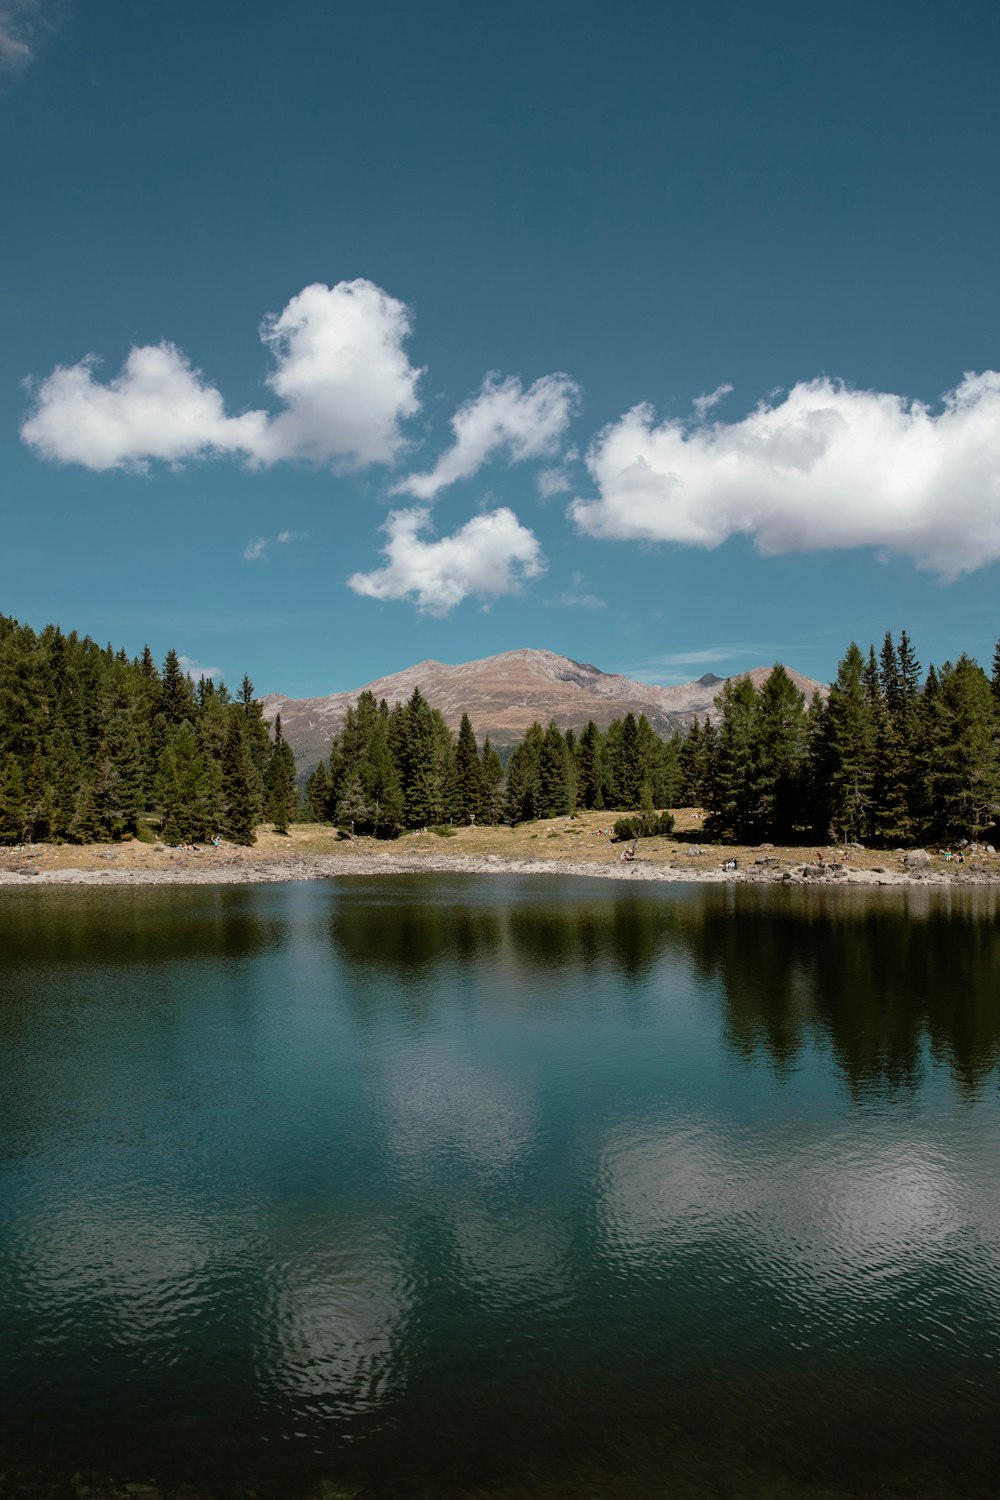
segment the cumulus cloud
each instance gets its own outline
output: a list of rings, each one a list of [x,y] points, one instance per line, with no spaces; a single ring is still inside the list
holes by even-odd
[[[407,308],[369,281],[358,280],[329,287],[318,284],[303,289],[279,315],[265,319],[260,336],[277,363],[267,382],[284,406],[275,416],[259,410],[228,416],[222,394],[192,367],[185,354],[170,342],[132,348],[120,374],[105,384],[95,378],[96,359],[91,354],[74,366],[60,366],[38,385],[33,409],[21,428],[22,439],[44,458],[97,470],[145,468],[152,459],[174,463],[211,456],[236,455],[251,464],[271,464],[281,460],[305,460],[347,468],[394,461],[405,442],[399,424],[420,409],[416,389],[421,372],[410,364],[402,346],[411,327]]]
[[[966,376],[955,390],[944,395],[940,412],[894,394],[854,390],[825,378],[796,385],[781,402],[761,404],[741,421],[693,427],[672,419],[657,426],[651,407],[641,404],[598,435],[586,458],[599,492],[598,499],[575,499],[568,510],[580,530],[595,537],[675,542],[712,548],[735,534],[751,536],[762,553],[870,546],[909,557],[951,578],[1000,558],[1000,373],[989,371]]]
[[[357,280],[330,286],[312,284],[294,297],[280,315],[265,320],[260,335],[277,360],[277,368],[267,382],[286,408],[269,423],[258,455],[264,462],[287,458],[309,458],[319,462],[345,460],[354,466],[392,462],[405,444],[398,423],[420,410],[416,390],[421,371],[411,366],[403,347],[412,325],[407,307],[367,280]]]
[[[411,598],[421,611],[441,617],[467,597],[492,598],[517,591],[521,580],[537,576],[545,570],[539,544],[533,533],[519,523],[514,513],[505,507],[475,517],[450,535],[429,542],[422,537],[430,522],[430,513],[424,506],[390,513],[383,527],[389,539],[383,550],[387,565],[369,573],[355,573],[347,582],[356,593],[382,600]]]
[[[171,343],[132,348],[120,374],[105,385],[94,379],[95,358],[90,356],[72,367],[59,367],[38,386],[34,410],[22,426],[21,437],[42,456],[62,463],[77,463],[96,471],[118,468],[144,469],[152,458],[172,462],[213,454],[240,453],[250,458],[261,441],[268,421],[264,412],[250,412],[238,417],[227,416],[222,397]]]
[[[411,494],[422,500],[431,500],[442,488],[476,473],[487,461],[501,456],[511,463],[552,455],[577,408],[580,389],[565,374],[543,376],[525,391],[516,376],[501,380],[495,373],[486,377],[478,394],[460,406],[451,420],[454,442],[428,473],[410,475],[395,487],[396,492]]]

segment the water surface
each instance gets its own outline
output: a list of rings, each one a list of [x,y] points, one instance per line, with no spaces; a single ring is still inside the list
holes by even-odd
[[[248,888],[4,890],[0,905],[0,1468],[56,1483],[76,1472],[299,1496],[323,1478],[370,1495],[996,1495],[1000,1384],[1000,941],[998,893],[627,885],[589,880],[424,876]]]

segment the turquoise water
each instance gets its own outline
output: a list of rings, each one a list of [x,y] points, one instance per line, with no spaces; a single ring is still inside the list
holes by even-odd
[[[1000,1470],[1000,906],[996,892],[821,891],[436,876],[249,888],[4,890],[0,909],[0,1469],[39,1491],[76,1473],[195,1485],[202,1494],[304,1495],[321,1480],[367,1495],[996,1495]]]

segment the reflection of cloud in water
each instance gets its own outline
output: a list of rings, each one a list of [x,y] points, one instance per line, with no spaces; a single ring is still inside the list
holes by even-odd
[[[398,1355],[412,1302],[412,1289],[386,1238],[362,1231],[330,1248],[321,1258],[311,1257],[286,1266],[269,1308],[276,1348],[274,1359],[268,1359],[267,1377],[276,1381],[290,1396],[310,1402],[349,1401],[353,1412],[372,1410],[382,1404],[405,1367]]]
[[[218,1267],[218,1246],[223,1243],[235,1258],[243,1250],[248,1225],[244,1222],[224,1223],[217,1217],[206,1221],[177,1200],[150,1202],[146,1200],[89,1197],[41,1205],[21,1221],[15,1244],[15,1266],[19,1265],[32,1302],[46,1307],[68,1326],[78,1320],[82,1306],[90,1306],[107,1325],[110,1336],[120,1344],[138,1346],[161,1340],[172,1325],[200,1315]]]
[[[674,1127],[617,1133],[608,1143],[600,1165],[600,1224],[609,1254],[636,1265],[721,1240],[763,1266],[778,1266],[795,1295],[877,1296],[906,1276],[932,1265],[953,1270],[967,1256],[981,1267],[984,1253],[1000,1268],[996,1246],[1000,1237],[1000,1189],[989,1163],[997,1143],[982,1142],[958,1160],[918,1136],[885,1144],[836,1132],[763,1152],[761,1138],[730,1136],[720,1129],[688,1118]]]
[[[478,1176],[493,1177],[511,1170],[525,1157],[537,1129],[537,1105],[523,1079],[504,1069],[485,1069],[463,1055],[439,1052],[432,1058],[402,1059],[382,1076],[382,1101],[389,1117],[387,1132],[393,1151],[411,1167],[432,1175],[439,1169],[441,1157],[455,1159]]]
[[[568,1296],[570,1292],[569,1258],[572,1248],[570,1229],[545,1212],[545,1205],[540,1203],[520,1217],[487,1214],[473,1204],[467,1203],[453,1207],[453,1242],[463,1265],[465,1278],[470,1285],[479,1286],[493,1303],[509,1301],[522,1304],[527,1300],[540,1300],[550,1307],[554,1297]]]

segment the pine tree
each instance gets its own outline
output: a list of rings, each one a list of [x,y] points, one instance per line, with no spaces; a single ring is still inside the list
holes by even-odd
[[[462,714],[455,755],[455,820],[463,824],[473,824],[482,811],[483,793],[482,768],[476,739],[468,714]]]
[[[105,737],[101,742],[94,760],[90,781],[95,818],[102,838],[117,840],[136,833],[143,803],[144,777],[143,759],[133,725],[125,713],[119,712],[108,720]]]
[[[481,754],[480,780],[482,789],[482,798],[479,816],[481,821],[494,825],[500,822],[503,810],[502,784],[504,776],[503,765],[499,755],[487,736],[484,741]]]
[[[336,810],[336,821],[338,826],[354,834],[357,825],[369,825],[372,820],[372,810],[366,798],[359,773],[353,770],[347,776],[341,797]]]
[[[932,803],[935,828],[944,838],[977,840],[1000,812],[1000,750],[997,738],[997,715],[990,682],[977,663],[963,653],[953,667],[947,663],[941,673],[937,699],[935,761],[932,783]]]
[[[245,736],[245,715],[238,705],[231,713],[222,759],[222,830],[234,843],[250,845],[256,841],[256,828],[261,816],[260,784]]]
[[[582,732],[576,746],[577,788],[577,802],[580,807],[590,810],[602,807],[601,786],[601,734],[591,718]]]
[[[23,840],[25,831],[25,792],[24,779],[18,759],[13,752],[7,752],[0,777],[0,844],[17,844]]]
[[[680,796],[684,805],[693,806],[701,805],[701,747],[702,733],[699,719],[695,717],[681,743],[679,751],[679,762],[681,777],[681,785]]]
[[[794,829],[804,821],[804,791],[808,734],[804,694],[797,689],[782,664],[776,663],[760,690],[759,701],[761,826],[774,841],[789,842]]]
[[[405,825],[411,828],[424,827],[437,822],[442,809],[442,789],[439,758],[440,737],[434,714],[419,689],[415,687],[404,709],[403,738],[399,768],[403,791]]]
[[[158,710],[163,714],[168,726],[175,727],[186,719],[194,720],[196,713],[196,702],[190,679],[180,666],[178,654],[171,648],[165,658],[159,692]]]
[[[569,810],[569,790],[568,759],[565,741],[553,719],[544,734],[538,758],[536,817],[550,818],[565,815]]]
[[[504,820],[512,824],[531,820],[538,816],[538,786],[539,766],[544,735],[541,725],[537,721],[529,727],[523,740],[513,751],[507,765],[504,811]]]
[[[289,821],[296,816],[298,805],[298,786],[293,752],[284,737],[279,713],[275,720],[275,737],[267,772],[267,794],[266,811],[276,833],[287,833]]]
[[[325,763],[321,761],[309,777],[306,790],[306,800],[310,812],[315,822],[327,822],[330,816],[330,785]]]
[[[754,842],[763,836],[767,806],[762,761],[763,747],[759,699],[750,677],[727,679],[716,703],[721,713],[716,772],[711,800],[706,802],[710,815],[705,829],[731,839]]]
[[[379,838],[395,838],[402,829],[404,808],[401,783],[389,749],[388,736],[388,715],[380,713],[373,725],[360,764],[360,781],[372,832]]]
[[[828,799],[827,808],[831,829],[847,840],[861,839],[868,834],[871,822],[874,767],[874,734],[871,709],[865,687],[865,660],[853,641],[838,666],[838,676],[831,688],[825,716]]]

